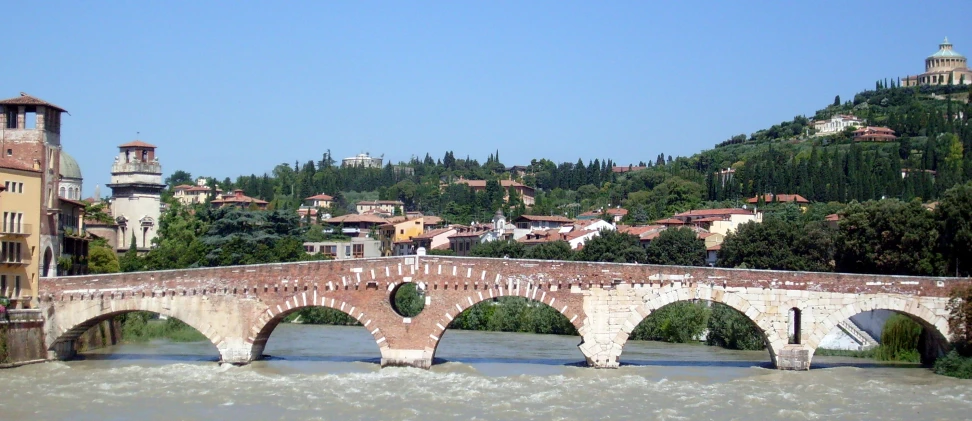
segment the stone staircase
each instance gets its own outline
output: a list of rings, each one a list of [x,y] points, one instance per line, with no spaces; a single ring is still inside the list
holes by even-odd
[[[870,335],[861,329],[854,323],[850,320],[845,320],[838,323],[838,328],[850,337],[860,344],[861,350],[868,350],[876,347],[880,344]]]

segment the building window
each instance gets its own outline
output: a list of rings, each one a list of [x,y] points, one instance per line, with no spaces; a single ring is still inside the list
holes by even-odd
[[[0,296],[7,296],[7,275],[0,275]]]
[[[363,258],[364,256],[364,245],[362,244],[354,244],[353,247],[353,253],[354,251],[353,257],[358,258]]]
[[[321,253],[326,256],[333,258],[336,256],[337,252],[337,246],[335,245],[326,245],[321,247]]]
[[[17,275],[16,277],[15,275],[14,293],[13,297],[18,297],[18,299],[21,295],[21,276]]]

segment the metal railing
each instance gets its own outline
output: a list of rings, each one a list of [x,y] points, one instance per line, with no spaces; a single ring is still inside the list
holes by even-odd
[[[32,232],[32,225],[23,223],[8,223],[4,224],[0,224],[0,234],[5,235],[30,235]]]
[[[0,323],[20,323],[39,322],[43,322],[44,320],[42,313],[40,309],[8,309],[5,313],[6,317],[0,316]]]

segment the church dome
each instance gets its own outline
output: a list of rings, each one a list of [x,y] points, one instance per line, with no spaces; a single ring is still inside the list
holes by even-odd
[[[82,179],[83,177],[79,166],[76,160],[64,151],[62,150],[60,154],[60,168],[59,170],[60,174],[63,178],[74,179]]]
[[[940,49],[928,58],[964,58],[964,56],[956,51],[952,49],[952,44],[949,42],[947,36],[940,45]]]

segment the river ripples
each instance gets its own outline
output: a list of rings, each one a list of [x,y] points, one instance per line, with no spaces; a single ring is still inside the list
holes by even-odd
[[[621,360],[635,362],[615,370],[597,370],[571,365],[581,360],[576,337],[449,331],[436,355],[445,361],[428,370],[400,368],[379,369],[374,362],[378,349],[363,328],[280,326],[266,348],[273,358],[241,367],[213,364],[215,349],[208,344],[176,344],[160,342],[115,347],[77,361],[40,364],[0,371],[0,420],[335,420],[358,419],[424,420],[474,419],[491,420],[683,419],[744,420],[768,419],[885,420],[965,420],[972,414],[972,382],[937,376],[924,368],[871,366],[865,361],[815,358],[816,365],[827,367],[806,372],[786,372],[765,368],[768,355],[763,352],[741,352],[701,346],[630,342]]]

